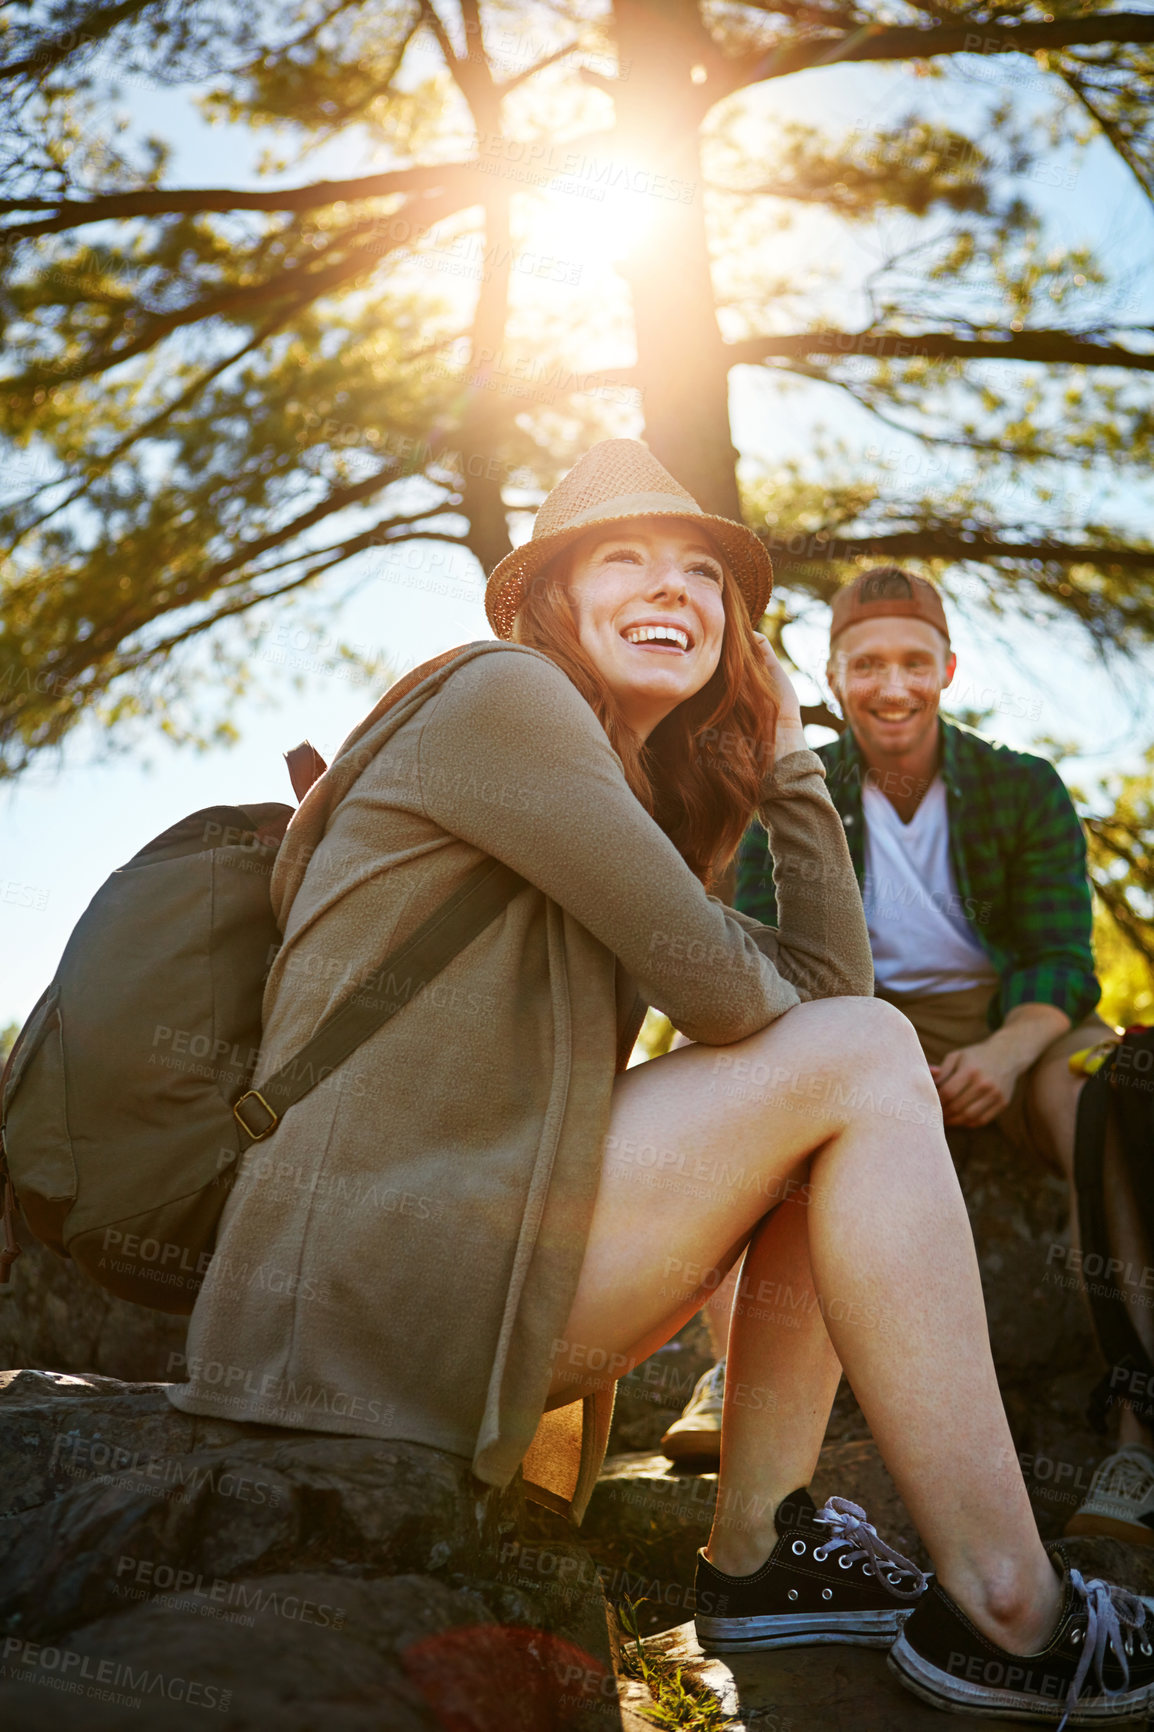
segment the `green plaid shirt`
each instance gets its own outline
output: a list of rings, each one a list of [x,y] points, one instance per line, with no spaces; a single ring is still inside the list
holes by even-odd
[[[990,741],[965,726],[942,718],[940,771],[946,788],[950,854],[961,903],[975,939],[990,957],[1000,982],[989,1012],[990,1028],[998,1027],[1012,1008],[1025,1002],[1059,1006],[1076,1023],[1095,1007],[1100,994],[1091,947],[1091,901],[1084,835],[1068,791],[1053,766],[1042,758]],[[853,732],[848,728],[837,741],[817,749],[826,767],[827,787],[843,822],[859,885],[864,883],[865,830],[862,801],[863,761]],[[736,909],[774,926],[777,915],[766,831],[754,821],[739,846]]]

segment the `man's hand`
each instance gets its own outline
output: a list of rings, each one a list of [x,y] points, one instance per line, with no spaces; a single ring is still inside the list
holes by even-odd
[[[789,677],[764,634],[755,632],[754,637],[770,678],[778,706],[778,714],[774,738],[774,764],[791,753],[807,748],[800,715],[800,704]]]
[[[1070,1017],[1056,1006],[1042,1003],[1024,1003],[1012,1008],[1001,1028],[984,1040],[948,1054],[940,1065],[930,1066],[939,1095],[946,1124],[976,1127],[989,1123],[1008,1105],[1018,1078],[1031,1068],[1048,1046],[1071,1027]]]
[[[946,1125],[977,1127],[988,1124],[1008,1106],[1018,1077],[1028,1067],[993,1038],[949,1053],[941,1064],[929,1066],[938,1091]]]

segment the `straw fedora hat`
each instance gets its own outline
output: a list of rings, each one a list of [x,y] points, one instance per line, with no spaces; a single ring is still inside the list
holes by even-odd
[[[765,610],[772,589],[772,564],[767,550],[753,533],[737,521],[705,513],[689,492],[676,482],[641,441],[621,438],[603,441],[593,446],[550,492],[537,512],[530,541],[506,555],[493,570],[487,582],[485,602],[487,617],[497,638],[510,638],[515,616],[533,578],[564,548],[594,527],[639,517],[671,517],[699,521],[726,560],[755,627]]]

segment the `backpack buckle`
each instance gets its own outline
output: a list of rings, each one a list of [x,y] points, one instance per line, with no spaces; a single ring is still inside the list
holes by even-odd
[[[279,1121],[279,1116],[259,1091],[252,1088],[239,1098],[232,1108],[233,1116],[241,1127],[254,1142],[265,1138],[275,1129]],[[256,1100],[269,1116],[269,1122],[256,1130],[247,1122],[240,1109],[248,1102]]]

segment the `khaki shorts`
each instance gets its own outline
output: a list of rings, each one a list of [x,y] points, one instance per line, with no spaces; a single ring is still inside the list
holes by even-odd
[[[913,1025],[928,1063],[939,1064],[949,1052],[983,1041],[990,1033],[985,1013],[996,988],[978,986],[960,990],[930,995],[899,994],[877,989],[875,994],[898,1007]],[[1046,1149],[1032,1128],[1027,1104],[1031,1079],[1041,1064],[1065,1058],[1095,1044],[1116,1031],[1094,1011],[1047,1046],[1033,1066],[1018,1079],[1010,1103],[995,1122],[1016,1148],[1029,1150],[1047,1159]]]

